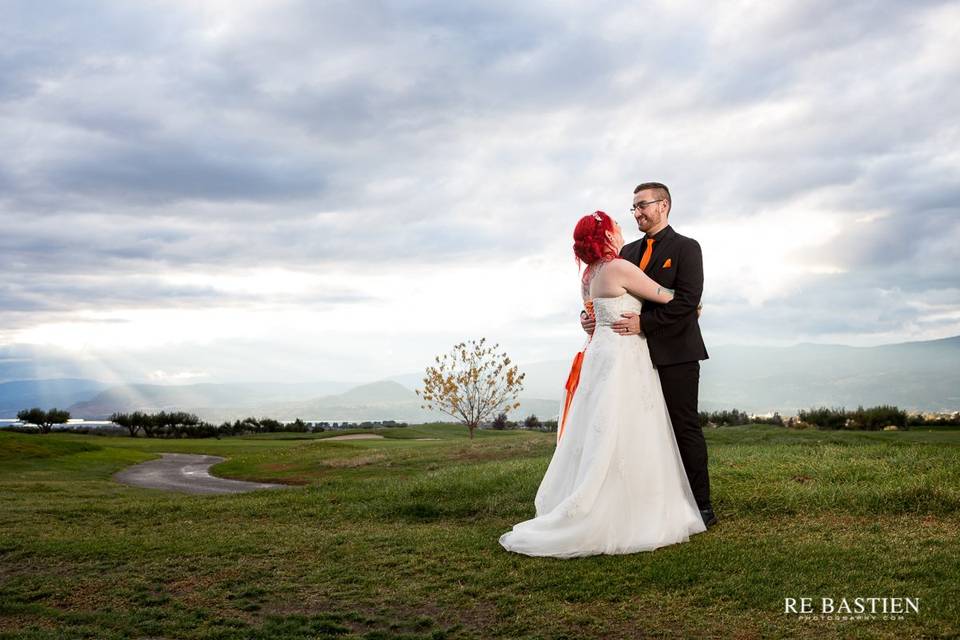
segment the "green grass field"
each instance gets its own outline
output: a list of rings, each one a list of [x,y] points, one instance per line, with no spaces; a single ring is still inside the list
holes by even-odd
[[[564,560],[527,558],[503,552],[496,539],[512,525],[533,515],[533,497],[554,446],[554,434],[480,431],[471,443],[463,427],[430,425],[381,431],[385,440],[325,442],[323,436],[285,434],[217,440],[156,440],[62,434],[24,435],[0,432],[0,638],[300,639],[327,638],[779,638],[852,638],[960,637],[960,431],[917,431],[885,433],[798,431],[762,426],[708,429],[712,485],[720,525],[686,543],[641,554]],[[153,458],[159,451],[217,454],[229,459],[212,470],[223,477],[289,483],[290,489],[223,496],[190,496],[122,486],[110,479],[120,468]],[[785,597],[885,597],[920,598],[920,611],[901,620],[803,621],[783,613]]]

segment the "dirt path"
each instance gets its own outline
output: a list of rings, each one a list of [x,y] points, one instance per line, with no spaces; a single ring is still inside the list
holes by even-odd
[[[116,481],[133,486],[194,494],[227,494],[240,493],[263,489],[282,488],[287,485],[250,482],[214,477],[208,472],[211,466],[226,459],[218,456],[168,453],[162,453],[163,458],[135,465],[116,473],[113,477]]]

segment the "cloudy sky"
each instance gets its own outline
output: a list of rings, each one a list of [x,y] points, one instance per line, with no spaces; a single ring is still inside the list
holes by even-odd
[[[487,336],[521,362],[566,359],[580,346],[578,276],[570,249],[572,226],[581,215],[598,208],[617,216],[630,238],[638,236],[628,212],[634,184],[655,179],[672,186],[672,225],[704,247],[706,282],[702,325],[708,345],[816,342],[868,345],[960,335],[960,204],[960,6],[955,2],[480,2],[304,1],[60,2],[4,1],[0,35],[0,356],[5,378],[67,375],[174,382],[246,380],[367,380],[419,370],[458,340]]]

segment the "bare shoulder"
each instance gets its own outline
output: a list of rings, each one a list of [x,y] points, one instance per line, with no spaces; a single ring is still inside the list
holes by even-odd
[[[621,259],[616,259],[605,263],[591,283],[590,288],[590,293],[591,297],[614,297],[624,293],[623,282],[628,279],[626,269],[632,266],[628,261]]]
[[[625,259],[619,258],[610,261],[604,264],[597,274],[596,279],[600,282],[606,284],[620,280],[623,276],[631,267],[636,269],[637,267]]]
[[[607,266],[607,269],[611,270],[612,273],[625,273],[640,269],[629,260],[622,258],[611,261]]]

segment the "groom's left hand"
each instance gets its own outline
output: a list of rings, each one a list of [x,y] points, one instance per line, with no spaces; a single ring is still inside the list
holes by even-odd
[[[624,313],[620,316],[625,319],[612,323],[611,327],[615,333],[622,335],[639,335],[641,332],[639,315],[635,313]]]

